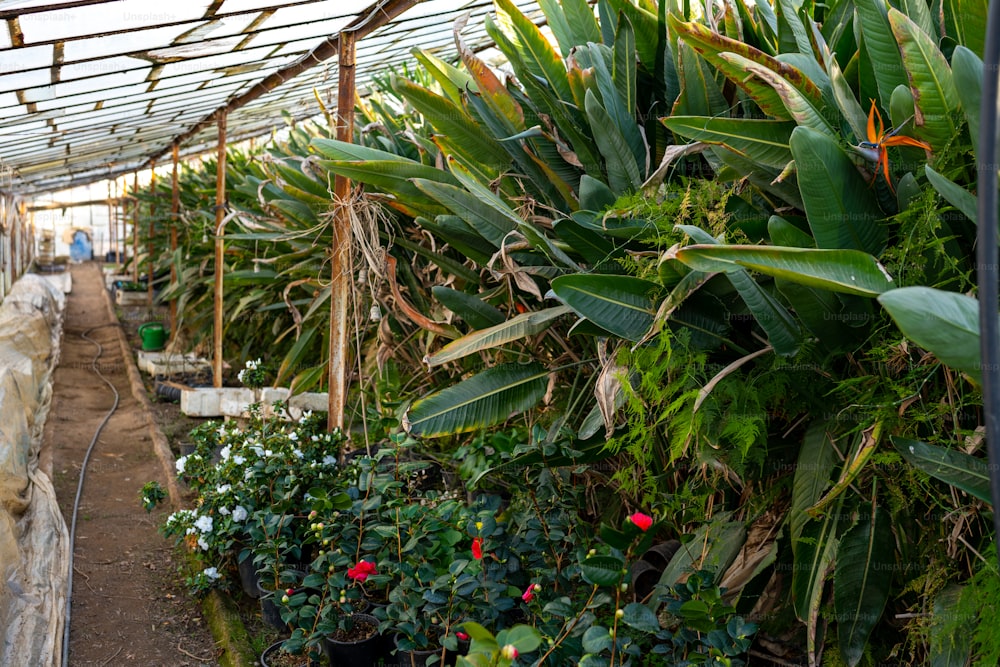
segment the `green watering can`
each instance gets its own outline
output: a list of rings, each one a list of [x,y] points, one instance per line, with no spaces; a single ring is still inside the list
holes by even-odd
[[[167,333],[162,323],[158,322],[148,322],[139,326],[138,333],[142,340],[142,349],[145,351],[153,351],[162,349],[166,343]]]

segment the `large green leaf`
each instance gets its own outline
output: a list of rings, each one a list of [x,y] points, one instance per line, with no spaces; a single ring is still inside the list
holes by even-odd
[[[886,241],[886,231],[881,212],[871,190],[843,149],[835,139],[809,128],[799,126],[792,132],[790,145],[798,173],[798,183],[809,224],[819,248],[860,250],[876,256],[880,255]]]
[[[424,397],[414,403],[404,416],[403,423],[405,429],[414,436],[433,437],[477,430],[502,422],[512,414],[532,408],[544,396],[548,381],[549,373],[540,363],[525,364],[505,364],[489,369],[457,384]]]
[[[910,19],[894,8],[889,8],[888,17],[893,33],[902,53],[902,59],[913,95],[915,106],[914,133],[931,145],[934,151],[942,150],[952,141],[958,131],[956,120],[959,109],[959,96],[955,87],[951,69],[945,57],[937,46],[937,41],[925,33]]]
[[[834,563],[839,544],[837,533],[842,499],[838,499],[830,512],[804,525],[794,559],[791,590],[794,609],[797,616],[807,627],[807,650],[810,656],[815,656],[817,644],[816,639],[819,615],[828,572]],[[814,659],[810,657],[810,665],[815,665]]]
[[[964,667],[969,664],[971,649],[971,639],[974,632],[970,616],[964,617],[964,622],[955,623],[954,619],[959,618],[961,600],[964,586],[956,584],[949,584],[934,597],[932,618],[929,630],[928,663],[929,667]]]
[[[806,524],[810,521],[811,517],[806,511],[818,502],[831,482],[831,478],[839,460],[827,422],[817,421],[810,425],[804,436],[794,470],[791,505],[788,517],[792,550],[796,554],[799,550],[799,539]]]
[[[463,292],[447,287],[438,285],[431,288],[434,296],[446,307],[460,317],[473,329],[484,329],[502,323],[505,319],[503,312],[474,295]]]
[[[793,159],[789,146],[789,137],[795,126],[794,122],[756,119],[735,119],[720,117],[690,116],[680,116],[675,115],[660,120],[670,130],[688,139],[701,142],[721,145],[755,162],[782,169]]]
[[[954,84],[966,119],[968,123],[972,145],[978,147],[979,137],[979,112],[981,101],[983,77],[983,62],[977,54],[964,46],[957,46],[953,52],[951,63]]]
[[[962,452],[902,437],[891,436],[890,440],[907,461],[924,472],[957,488],[987,503],[991,503],[989,465],[987,461]]]
[[[864,45],[870,56],[874,77],[878,87],[879,107],[888,110],[893,90],[899,85],[908,85],[907,76],[904,69],[899,47],[891,29],[884,0],[854,0],[859,20],[855,21],[856,28],[860,29]]]
[[[589,274],[576,274],[558,277],[552,281],[551,286],[557,297],[581,316],[614,334],[629,340],[637,341],[643,338],[653,323],[654,302],[651,296],[659,286],[655,283],[630,276]]]
[[[572,95],[567,78],[565,65],[549,40],[545,38],[538,26],[526,17],[514,4],[511,0],[495,0],[497,12],[497,23],[517,49],[521,60],[535,77],[545,81],[560,99],[567,100],[571,99]]]
[[[707,272],[730,272],[743,268],[806,285],[843,293],[874,297],[895,287],[891,278],[879,262],[869,254],[854,250],[831,250],[766,246],[710,245],[695,245],[678,250],[676,258],[694,269]]]
[[[456,360],[471,354],[535,335],[549,328],[556,319],[573,311],[569,306],[556,306],[539,311],[520,314],[509,320],[491,327],[474,332],[449,343],[436,353],[425,358],[425,363],[432,367]]]
[[[740,295],[757,322],[767,335],[768,341],[774,349],[776,354],[783,356],[795,356],[801,343],[802,335],[794,319],[784,306],[769,292],[762,287],[746,270],[740,267],[734,270],[727,271],[725,275]],[[719,244],[711,235],[697,227],[688,225],[676,226],[700,244]]]
[[[981,377],[981,367],[978,300],[968,296],[921,286],[894,289],[877,298],[906,337],[934,354],[942,362],[952,368],[966,373],[978,381]]]
[[[864,649],[873,628],[881,617],[889,597],[892,578],[889,574],[893,570],[895,545],[889,514],[874,505],[869,512],[865,512],[854,526],[844,533],[840,540],[834,577],[834,604],[838,627],[838,636],[841,655],[850,667],[855,667],[864,655]]]
[[[413,182],[419,190],[438,201],[467,223],[477,232],[497,248],[501,247],[506,236],[517,228],[517,223],[510,216],[498,210],[488,203],[462,188],[425,179],[415,179]]]
[[[954,206],[974,223],[978,221],[978,206],[976,196],[972,194],[957,184],[937,172],[928,165],[925,165],[925,173],[928,180],[943,198]]]
[[[746,92],[758,105],[764,113],[774,118],[785,120],[791,118],[783,101],[771,84],[749,75],[741,64],[734,64],[734,59],[723,58],[723,54],[734,55],[753,62],[769,70],[786,81],[815,106],[822,106],[822,92],[801,71],[747,45],[714,32],[704,25],[694,22],[684,22],[672,14],[668,18],[670,29],[699,52],[709,63],[718,68],[727,78]]]
[[[671,115],[712,116],[725,110],[728,104],[714,78],[714,69],[686,41],[680,41],[678,47],[677,59],[680,72],[679,81],[680,90],[671,111]]]
[[[614,124],[610,116],[592,91],[588,89],[585,98],[586,113],[599,150],[605,161],[607,171],[608,183],[615,192],[622,193],[638,190],[642,186],[643,179],[632,148],[626,139]]]
[[[987,16],[988,0],[943,0],[940,4],[940,12],[943,16],[947,35],[960,45],[966,47],[974,53],[981,57],[984,53]]]

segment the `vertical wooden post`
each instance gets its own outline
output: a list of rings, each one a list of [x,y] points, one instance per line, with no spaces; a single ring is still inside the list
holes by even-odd
[[[147,243],[147,306],[152,309],[153,303],[154,285],[155,251],[154,247],[155,225],[156,201],[156,175],[155,171],[156,163],[154,159],[150,164],[150,191],[151,201],[149,209],[149,237]]]
[[[352,279],[351,255],[352,237],[350,221],[350,180],[337,174],[334,185],[335,215],[333,221],[333,239],[331,251],[331,304],[329,345],[328,430],[343,429],[345,404],[350,370],[348,347],[349,303]],[[339,36],[338,71],[338,103],[336,137],[339,141],[353,142],[355,90],[355,34],[343,31]]]
[[[178,220],[180,204],[179,195],[178,165],[179,159],[179,144],[175,142],[172,148],[172,193],[170,239],[171,255],[171,264],[170,282],[172,286],[177,282],[176,259],[176,253],[178,246]],[[176,299],[170,299],[170,340],[172,341],[176,333],[177,307]]]
[[[138,258],[138,237],[139,215],[139,200],[135,197],[133,211],[133,255],[132,259],[133,265],[133,281],[138,282],[139,275]],[[133,192],[133,198],[138,191],[138,172],[136,172],[134,177]]]
[[[222,355],[223,299],[223,259],[224,249],[222,236],[223,230],[225,197],[226,147],[226,123],[227,117],[225,111],[219,111],[217,121],[218,127],[217,170],[215,216],[216,225],[215,234],[214,312],[213,329],[213,387],[222,388],[223,359]]]
[[[105,261],[109,252],[113,252],[113,243],[115,223],[115,209],[117,205],[117,179],[108,180],[108,240],[105,246]]]

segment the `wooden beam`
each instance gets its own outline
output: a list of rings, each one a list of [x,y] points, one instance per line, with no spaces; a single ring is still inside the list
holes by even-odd
[[[331,253],[331,303],[329,349],[328,430],[344,429],[344,413],[350,367],[348,340],[348,325],[351,321],[349,303],[353,279],[351,261],[352,250],[350,180],[337,174],[334,183],[334,203],[333,238]],[[355,91],[355,34],[341,32],[339,43],[338,66],[339,73],[336,136],[339,141],[353,142]]]
[[[170,264],[171,269],[170,278],[171,285],[177,284],[176,257],[178,246],[178,225],[180,205],[178,168],[179,164],[179,145],[175,141],[172,152],[172,190],[170,236],[171,257]],[[177,306],[176,298],[171,298],[170,303],[170,339],[172,342],[176,334]]]
[[[138,242],[139,210],[140,206],[137,198],[134,202],[133,213],[133,254],[132,258],[133,268],[133,281],[138,282],[139,273],[138,268]],[[138,192],[138,172],[136,172],[134,177],[133,192]]]
[[[223,226],[225,217],[226,185],[225,177],[226,167],[226,128],[227,114],[224,110],[218,112],[217,119],[218,142],[217,149],[217,170],[215,212],[216,227],[215,232],[214,316],[213,321],[213,387],[222,388],[223,358],[223,261],[224,257]]]
[[[214,122],[215,115],[220,112],[229,113],[246,105],[302,73],[337,55],[341,47],[340,37],[351,34],[351,51],[354,51],[354,42],[361,39],[389,23],[407,10],[419,4],[422,0],[389,0],[369,6],[362,15],[343,28],[339,34],[330,36],[302,58],[268,76],[215,112],[210,114],[187,130],[173,139],[172,142],[182,143],[190,139]],[[164,156],[170,148],[152,156],[151,161]]]
[[[151,309],[153,305],[154,289],[154,273],[155,251],[154,245],[155,231],[155,219],[156,207],[155,192],[156,184],[155,161],[153,161],[150,170],[150,190],[151,200],[149,214],[149,237],[147,243],[147,306]]]
[[[107,199],[98,199],[75,202],[49,202],[28,206],[27,211],[32,212],[63,209],[87,206],[116,205],[130,200],[130,198],[124,195],[120,197],[116,196],[111,196]]]

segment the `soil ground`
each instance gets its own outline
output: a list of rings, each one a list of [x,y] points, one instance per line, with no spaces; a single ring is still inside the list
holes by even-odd
[[[111,391],[90,368],[98,348],[80,335],[86,332],[103,347],[97,366],[117,390],[121,401],[97,441],[89,459],[78,514],[74,550],[74,576],[71,607],[69,664],[74,667],[91,665],[198,666],[217,664],[218,652],[202,615],[199,602],[187,593],[180,570],[182,557],[156,530],[170,510],[162,507],[149,514],[140,506],[139,490],[150,479],[166,484],[165,470],[154,452],[143,407],[133,397],[116,332],[117,321],[111,317],[104,299],[104,281],[98,264],[73,266],[73,292],[68,295],[60,363],[53,375],[53,402],[46,426],[43,465],[49,465],[63,513],[69,526],[82,463],[91,438],[115,400]]]

